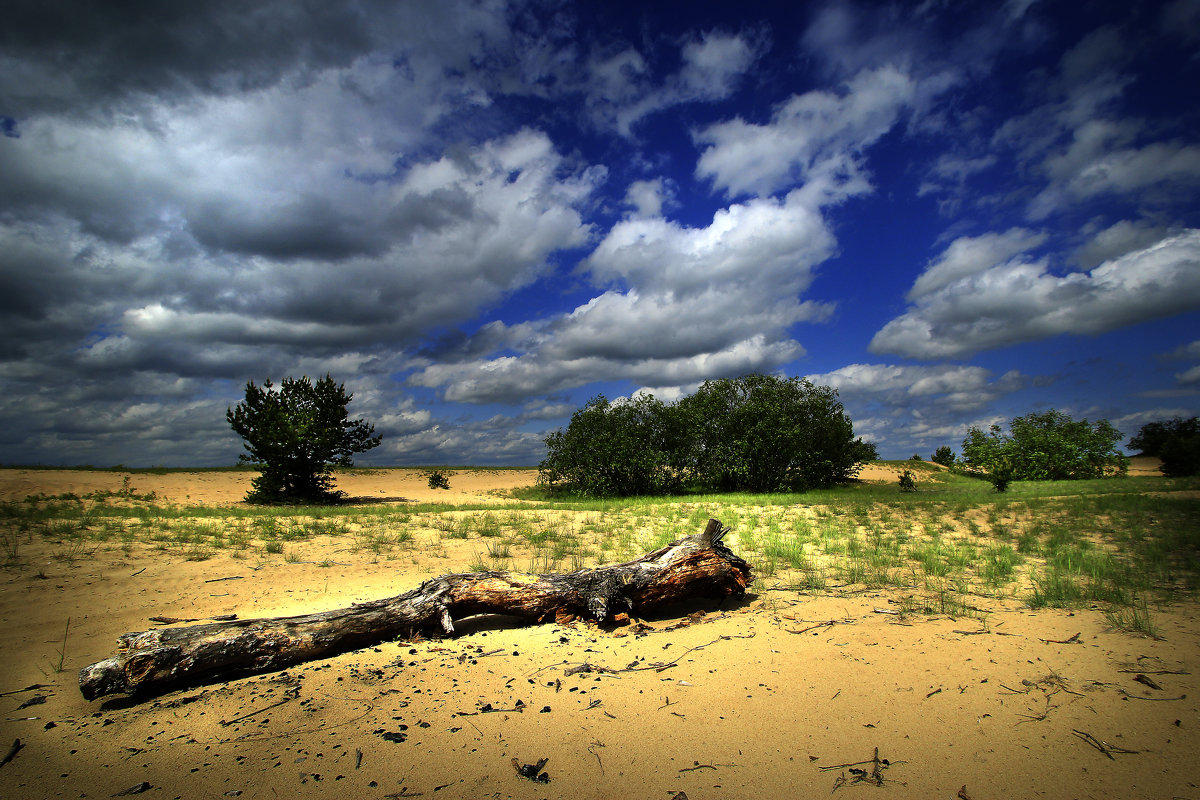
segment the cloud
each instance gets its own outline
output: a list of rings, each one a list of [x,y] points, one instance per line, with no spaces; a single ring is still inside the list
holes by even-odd
[[[1177,374],[1176,372],[1175,377],[1178,382],[1183,385],[1188,385],[1200,383],[1200,364]]]
[[[914,300],[944,287],[962,278],[981,272],[1015,256],[1037,247],[1047,240],[1046,234],[1021,228],[1013,228],[1003,233],[990,233],[975,237],[962,237],[954,241],[939,258],[928,265],[907,295],[908,300]]]
[[[1038,221],[1078,201],[1104,197],[1112,194],[1138,196],[1148,200],[1154,199],[1156,193],[1192,191],[1200,182],[1200,147],[1180,141],[1151,142],[1140,146],[1121,146],[1131,138],[1128,126],[1094,119],[1074,130],[1074,140],[1066,150],[1046,159],[1042,167],[1051,182],[1030,204],[1029,216]]]
[[[593,284],[609,288],[568,313],[540,320],[525,341],[508,343],[522,351],[517,355],[425,367],[410,379],[417,385],[440,388],[447,400],[476,403],[509,402],[605,380],[627,379],[647,386],[666,387],[752,371],[770,370],[804,353],[802,346],[791,339],[789,328],[799,322],[827,319],[832,307],[802,299],[813,279],[816,266],[833,254],[834,240],[820,214],[813,210],[801,191],[780,200],[756,199],[719,210],[707,226],[694,228],[663,219],[637,217],[617,222],[582,264]]]
[[[967,412],[984,408],[999,398],[1026,386],[1029,379],[1012,369],[993,381],[991,371],[982,367],[958,365],[916,366],[856,363],[822,374],[806,376],[814,383],[833,386],[844,399],[881,403],[894,409],[911,409],[916,401],[930,409],[938,409],[942,412]]]
[[[26,317],[47,317],[36,308],[62,304],[77,283],[80,299],[99,309],[86,317],[135,339],[332,348],[415,342],[431,327],[454,324],[544,273],[552,252],[585,244],[591,232],[578,210],[603,178],[603,171],[577,169],[557,154],[545,134],[525,130],[431,161],[414,163],[398,180],[368,185],[315,166],[306,180],[324,179],[339,211],[325,213],[326,201],[309,206],[307,189],[281,177],[286,171],[265,152],[255,164],[281,180],[224,186],[221,176],[188,181],[203,168],[200,161],[157,183],[157,214],[144,213],[131,241],[88,228],[92,208],[100,212],[126,185],[146,182],[135,157],[94,177],[98,190],[76,210],[74,223],[38,221],[39,211],[26,205],[27,221],[9,224],[6,239],[15,245],[0,257],[0,281],[15,289]],[[61,286],[50,294],[29,278],[34,263],[54,264]],[[57,171],[87,171],[95,153],[79,148],[62,158]],[[48,189],[67,193],[71,185],[48,170],[37,173]],[[35,138],[23,137],[17,145],[49,161],[55,153],[40,151]],[[306,235],[288,244],[287,232],[301,229]],[[171,161],[156,151],[150,160],[159,165]],[[221,164],[213,172],[234,169]]]
[[[1121,220],[1096,233],[1074,254],[1073,261],[1085,269],[1089,269],[1101,263],[1150,246],[1168,236],[1169,232],[1165,226],[1155,225],[1145,220]]]
[[[747,194],[769,194],[802,181],[811,183],[832,202],[870,189],[860,161],[862,153],[895,125],[903,110],[911,104],[919,91],[916,82],[902,70],[890,65],[861,72],[845,84],[840,92],[817,90],[794,96],[775,107],[768,124],[754,124],[739,118],[706,127],[696,134],[697,143],[705,146],[695,169],[696,175],[732,196]]]
[[[1035,380],[1012,369],[996,377],[991,370],[976,366],[944,364],[923,366],[855,363],[826,373],[806,376],[815,383],[835,387],[854,423],[855,433],[876,444],[884,457],[906,457],[915,451],[928,455],[941,445],[958,446],[970,426],[1002,421],[991,414],[982,422],[979,415]]]
[[[250,6],[229,0],[196,4],[155,3],[139,7],[136,13],[115,13],[112,8],[85,0],[19,1],[8,8],[0,38],[0,97],[6,98],[5,112],[21,119],[41,112],[110,117],[116,110],[145,111],[156,97],[234,96],[286,83],[302,87],[327,71],[349,67],[365,53],[383,51],[421,77],[443,67],[465,70],[479,53],[503,46],[511,36],[505,5],[449,0],[433,4],[392,3],[385,0],[314,5],[299,8],[286,0],[265,0]]]
[[[630,184],[625,197],[625,202],[634,208],[638,216],[647,217],[658,217],[662,215],[664,205],[672,201],[671,194],[662,178],[657,178],[650,180],[639,180]]]
[[[1064,334],[1093,334],[1200,308],[1200,230],[1189,230],[1104,263],[1086,273],[1052,274],[1046,261],[1015,259],[975,272],[917,297],[912,309],[888,323],[874,336],[868,349],[875,353],[891,353],[923,359],[960,358],[977,352]]]
[[[586,103],[594,123],[601,127],[615,129],[621,136],[632,137],[635,127],[646,117],[683,104],[721,100],[731,95],[765,48],[760,36],[749,33],[734,34],[713,30],[685,40],[680,47],[681,66],[675,73],[660,77],[643,54],[631,45],[594,54],[587,64],[585,83]]]

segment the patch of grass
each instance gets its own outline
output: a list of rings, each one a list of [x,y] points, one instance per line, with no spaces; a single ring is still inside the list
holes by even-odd
[[[1144,598],[1140,598],[1126,607],[1111,607],[1105,610],[1104,614],[1107,622],[1113,628],[1127,632],[1140,634],[1155,639],[1160,638],[1158,629],[1152,619],[1147,603]]]

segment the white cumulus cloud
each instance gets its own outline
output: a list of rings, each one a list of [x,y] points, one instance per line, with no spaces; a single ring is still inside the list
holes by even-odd
[[[917,297],[910,310],[885,325],[871,340],[870,352],[896,354],[924,359],[961,358],[977,352],[1062,334],[1092,334],[1200,308],[1200,230],[1188,230],[1106,262],[1085,273],[1053,274],[1046,260],[1013,259],[970,274]]]

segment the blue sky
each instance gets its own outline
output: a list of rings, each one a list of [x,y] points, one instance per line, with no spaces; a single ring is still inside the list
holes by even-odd
[[[892,459],[960,443],[967,429],[1054,407],[1078,417],[1110,419],[1129,438],[1145,421],[1200,413],[1200,8],[1197,2],[814,3],[296,2],[110,3],[17,1],[0,35],[0,463],[230,465],[242,447],[223,419],[248,380],[331,373],[356,395],[350,411],[373,421],[385,441],[359,464],[537,464],[545,436],[597,392],[615,398],[645,391],[672,401],[707,380],[759,371],[801,376],[836,387],[859,432]]]

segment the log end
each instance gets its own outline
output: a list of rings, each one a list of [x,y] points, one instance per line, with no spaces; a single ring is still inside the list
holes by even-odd
[[[79,684],[82,695],[88,701],[112,694],[129,693],[121,657],[113,657],[84,667],[79,674]]]
[[[729,533],[731,529],[723,524],[718,520],[714,518],[710,518],[705,529],[700,535],[700,542],[703,547],[714,549],[718,546],[722,545],[725,535]]]

